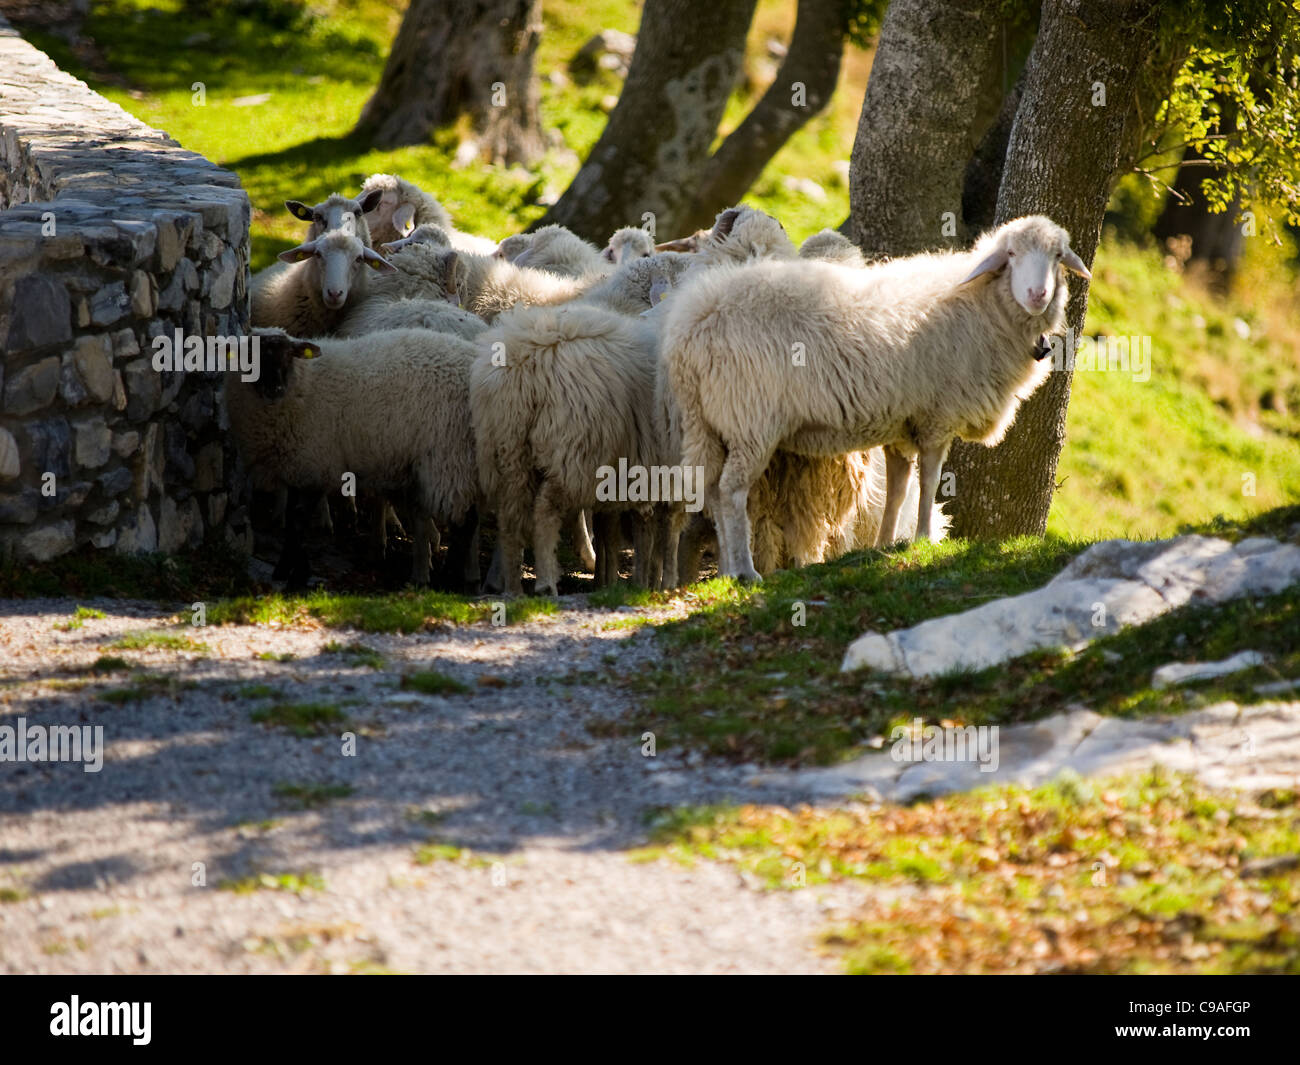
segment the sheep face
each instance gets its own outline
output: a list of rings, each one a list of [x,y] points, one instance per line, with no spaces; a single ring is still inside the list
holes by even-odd
[[[409,236],[414,228],[416,208],[414,204],[404,199],[395,178],[381,183],[372,177],[366,184],[375,186],[369,191],[377,196],[366,214],[366,220],[375,236],[387,241]]]
[[[1044,316],[1055,322],[1063,310],[1066,294],[1061,268],[1068,269],[1086,278],[1091,275],[1078,256],[1070,249],[1068,233],[1044,216],[1030,216],[1007,223],[979,242],[976,250],[985,254],[966,280],[970,281],[981,275],[1005,270],[1010,294],[1020,308],[1032,317]]]
[[[645,230],[635,227],[625,227],[615,232],[601,255],[608,262],[618,265],[635,258],[645,258],[653,254],[655,247],[649,234]]]
[[[506,238],[500,242],[494,254],[495,258],[513,262],[532,244],[532,234],[518,234]]]
[[[319,283],[321,301],[329,310],[340,310],[346,303],[349,295],[354,287],[364,287],[365,280],[363,271],[367,267],[383,273],[392,273],[396,269],[380,255],[364,245],[357,237],[343,232],[332,232],[279,254],[281,261],[293,263],[310,261],[313,280]]]
[[[274,402],[283,398],[288,389],[293,370],[294,360],[298,358],[316,358],[321,350],[311,342],[291,337],[281,331],[261,331],[256,336],[259,353],[259,375],[253,385],[258,395],[267,402]]]
[[[328,232],[339,231],[355,235],[368,237],[368,230],[362,221],[363,215],[372,210],[380,198],[381,190],[373,190],[362,195],[360,199],[354,200],[336,193],[312,208],[296,200],[285,201],[285,206],[296,218],[311,223],[307,239],[312,240]]]

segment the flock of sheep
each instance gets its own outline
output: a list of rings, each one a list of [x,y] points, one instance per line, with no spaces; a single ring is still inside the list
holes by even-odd
[[[1045,338],[1064,327],[1065,269],[1089,276],[1061,228],[1042,216],[1018,219],[986,234],[971,251],[928,254],[868,265],[847,238],[825,229],[796,249],[777,220],[748,206],[725,209],[711,229],[657,247],[642,228],[619,229],[602,250],[557,225],[494,242],[459,231],[436,199],[402,178],[374,174],[355,199],[336,194],[316,206],[285,204],[309,228],[305,240],[252,279],[252,318],[262,355],[259,380],[227,384],[227,407],[241,453],[256,487],[285,490],[285,543],[276,575],[300,587],[310,574],[303,538],[324,497],[352,479],[375,519],[376,551],[401,510],[414,540],[413,581],[425,583],[444,537],[448,548],[435,580],[444,587],[521,593],[525,543],[531,538],[536,594],[559,593],[558,545],[565,530],[599,586],[617,582],[626,537],[633,542],[635,582],[654,589],[693,582],[715,534],[719,574],[752,580],[781,566],[800,566],[900,537],[940,537],[947,523],[934,501],[941,467],[954,437],[994,444],[1050,369]],[[610,469],[648,470],[648,483],[673,491],[602,493]],[[495,516],[498,546],[486,578],[480,581],[478,523]],[[683,488],[695,483],[704,507],[690,506]]]

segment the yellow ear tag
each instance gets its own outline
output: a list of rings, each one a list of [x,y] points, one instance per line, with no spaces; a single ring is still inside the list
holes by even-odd
[[[308,347],[303,348],[301,357],[307,359],[316,358],[319,354],[318,349]]]

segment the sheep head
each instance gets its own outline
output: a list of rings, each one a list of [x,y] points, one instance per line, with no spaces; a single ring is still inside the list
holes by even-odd
[[[1004,275],[1010,296],[1027,315],[1047,318],[1050,332],[1058,328],[1068,293],[1062,270],[1069,270],[1085,278],[1091,277],[1087,268],[1069,245],[1069,233],[1045,216],[1027,216],[1004,224],[977,241],[974,253],[978,258],[977,264],[962,283],[967,283],[987,274]]]
[[[531,244],[533,238],[531,234],[525,233],[510,236],[502,240],[494,253],[494,258],[514,262]]]
[[[606,261],[617,265],[634,258],[645,258],[653,254],[655,247],[648,232],[638,227],[622,227],[611,236],[608,246],[602,251],[602,256]]]
[[[260,372],[252,385],[260,397],[269,402],[279,401],[286,394],[292,375],[295,360],[317,358],[320,354],[320,348],[313,342],[294,338],[278,329],[255,330],[254,342],[257,346]]]
[[[320,297],[325,307],[331,310],[339,310],[345,305],[352,290],[365,287],[364,266],[383,273],[391,273],[396,270],[386,259],[366,246],[355,236],[337,230],[280,253],[278,259],[291,263],[309,262],[313,280],[319,283]]]
[[[363,217],[378,201],[381,194],[380,190],[374,190],[355,200],[336,193],[331,195],[325,201],[310,207],[299,201],[293,200],[285,201],[285,206],[294,217],[311,224],[308,234],[308,240],[312,240],[327,232],[340,231],[360,236],[364,244],[369,242],[369,229]]]

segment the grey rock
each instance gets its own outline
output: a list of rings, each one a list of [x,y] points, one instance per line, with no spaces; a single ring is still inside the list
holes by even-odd
[[[111,452],[112,432],[102,417],[97,416],[87,419],[74,421],[72,426],[75,436],[74,453],[77,464],[85,469],[93,469],[103,466],[108,460]]]
[[[4,409],[6,413],[18,416],[29,414],[48,406],[55,396],[60,380],[60,361],[58,357],[51,356],[8,377],[4,392]]]
[[[79,337],[71,357],[77,373],[90,397],[100,403],[108,402],[113,396],[114,381],[112,363],[112,345],[109,337],[101,335]]]
[[[24,533],[17,543],[16,558],[21,561],[44,562],[72,550],[75,545],[75,524],[70,518],[36,527]]]
[[[118,281],[101,287],[90,299],[90,314],[92,324],[102,326],[113,324],[122,319],[130,310],[130,300],[124,282]]]
[[[18,477],[20,470],[19,454],[17,442],[11,433],[0,426],[0,481],[12,480]]]
[[[8,353],[15,354],[65,342],[72,337],[72,309],[69,295],[63,284],[51,277],[38,274],[30,274],[19,278],[14,285],[12,310],[5,348]]]
[[[153,552],[158,549],[157,528],[150,510],[147,506],[141,504],[118,528],[118,538],[115,547],[120,554],[137,554]]]
[[[122,494],[132,486],[133,478],[131,470],[125,467],[118,467],[100,476],[97,480],[102,494],[109,499]]]
[[[123,375],[127,395],[126,416],[131,422],[141,422],[152,416],[159,408],[162,388],[160,374],[155,371],[148,358],[140,358],[126,365]]]

